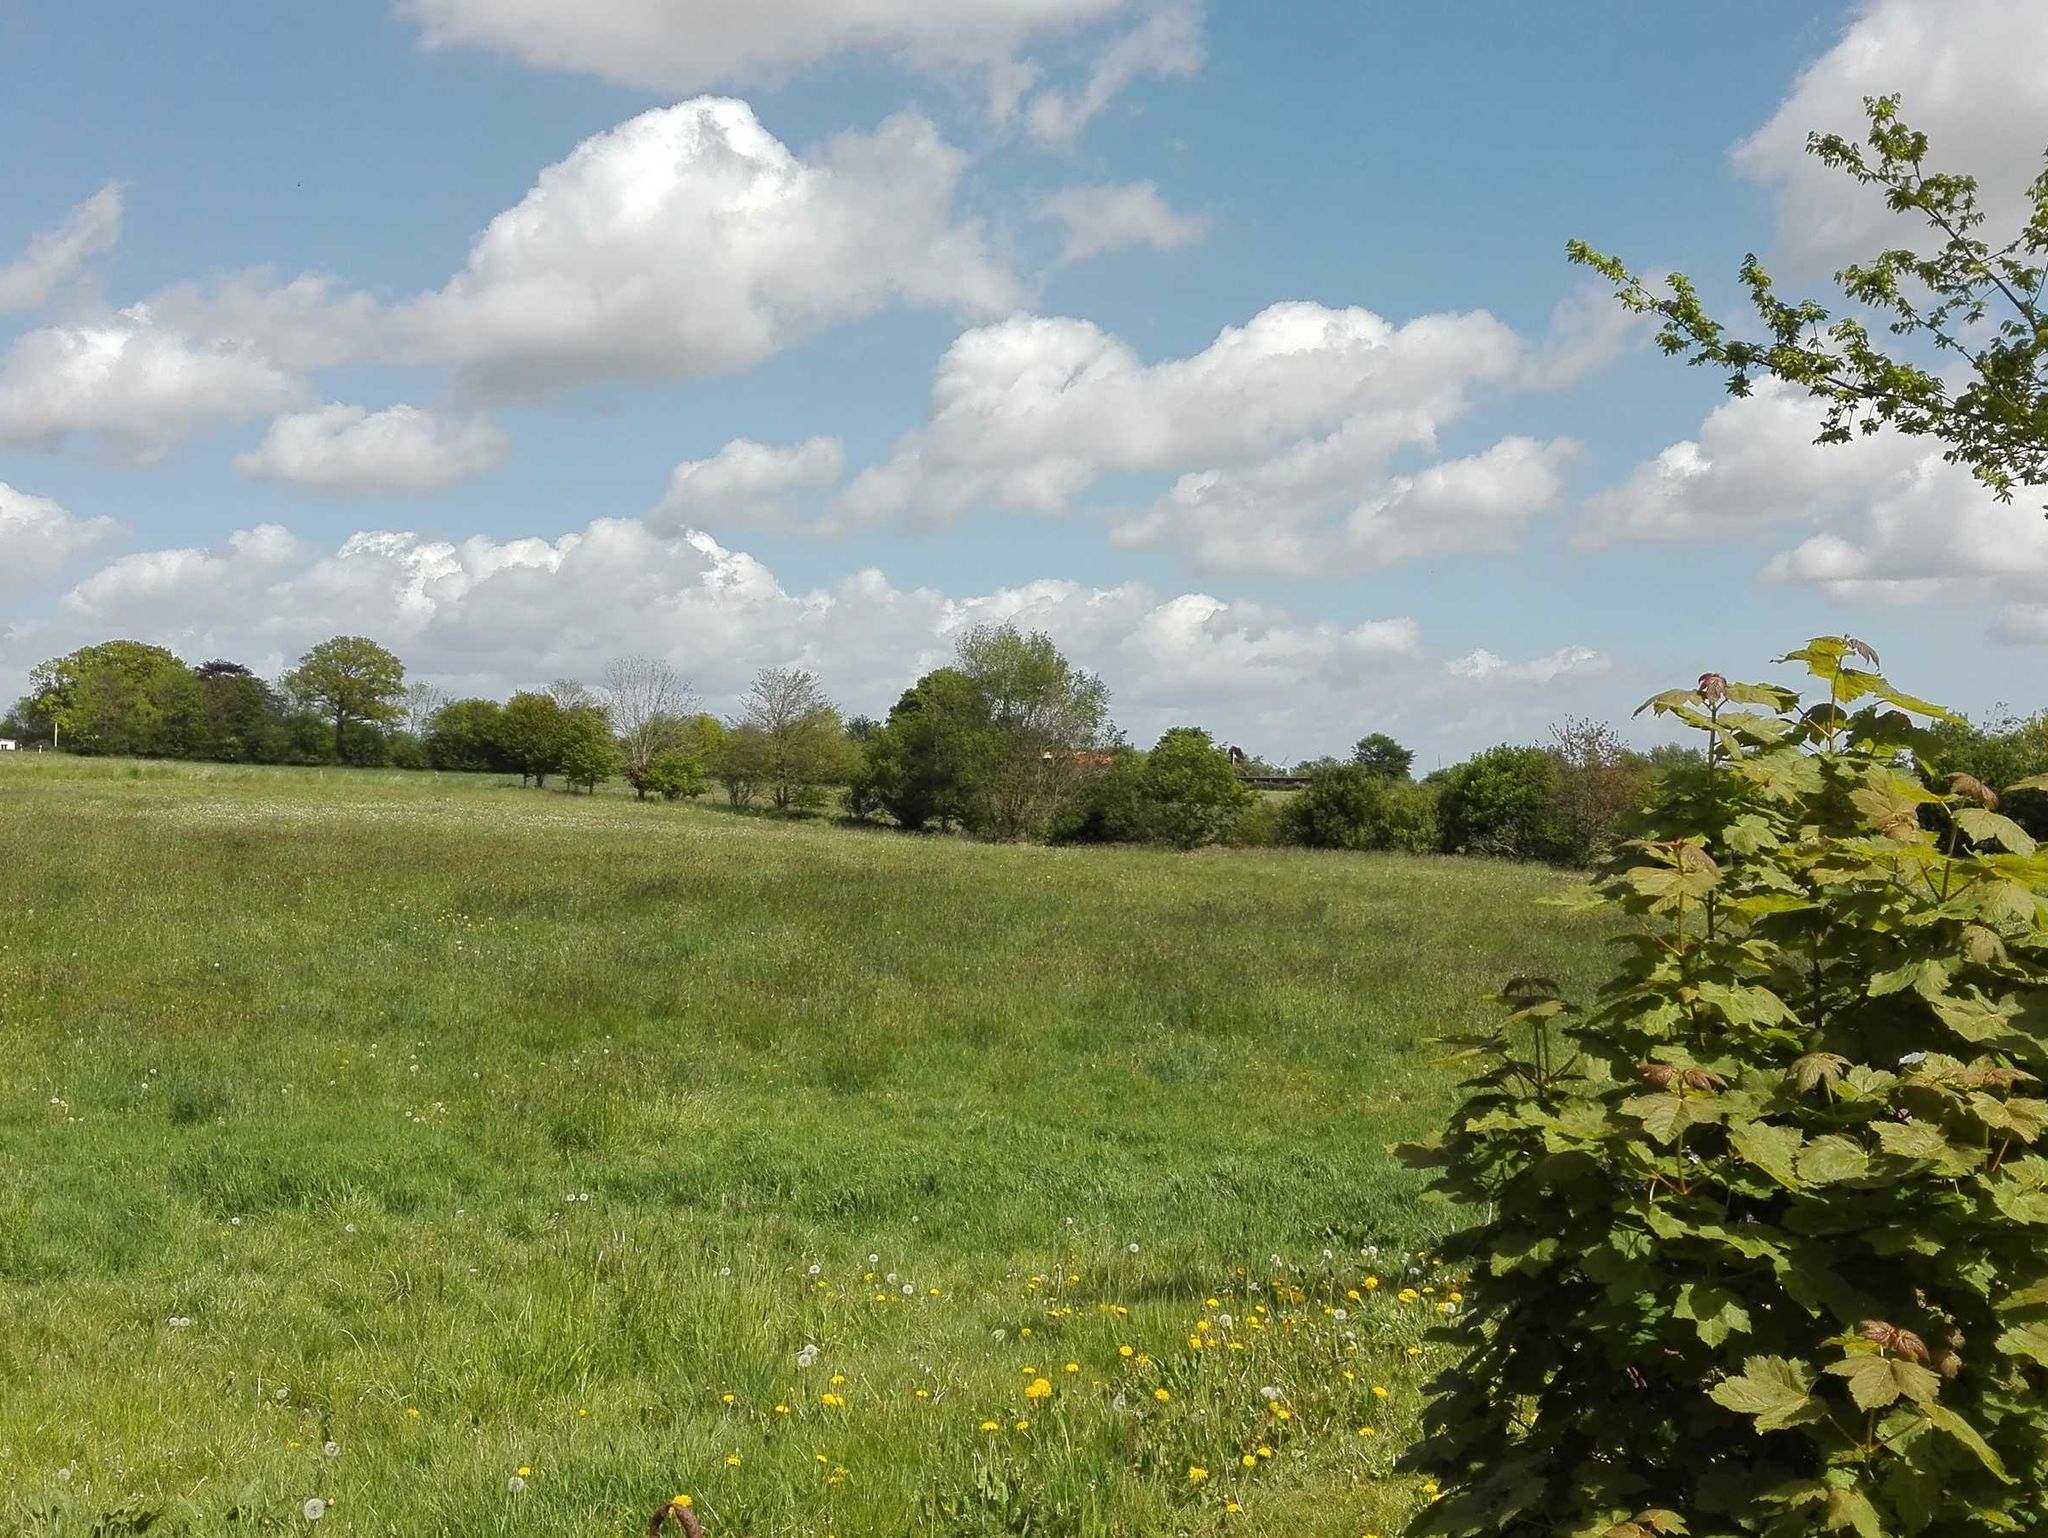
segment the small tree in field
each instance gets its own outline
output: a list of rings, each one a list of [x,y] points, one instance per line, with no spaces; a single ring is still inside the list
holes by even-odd
[[[334,722],[334,757],[344,758],[348,725],[353,722],[385,727],[401,719],[405,693],[404,666],[396,656],[367,637],[342,636],[320,643],[303,656],[298,667],[284,677],[285,686],[299,702]]]
[[[1386,733],[1376,732],[1363,737],[1355,744],[1352,759],[1354,765],[1377,777],[1392,781],[1405,781],[1411,777],[1414,753]]]
[[[617,775],[620,765],[620,751],[605,713],[595,706],[582,706],[565,712],[562,719],[559,758],[560,771],[572,790],[579,786],[588,792],[594,792],[597,785]]]
[[[1510,981],[1501,1028],[1461,1044],[1476,1072],[1441,1144],[1411,1155],[1439,1172],[1434,1189],[1476,1218],[1444,1251],[1471,1272],[1467,1310],[1446,1331],[1464,1358],[1441,1378],[1408,1465],[1444,1487],[1413,1531],[1470,1538],[1963,1534],[2048,1532],[2048,1005],[2048,857],[1999,809],[2000,791],[1943,766],[1940,738],[1915,722],[1949,714],[1892,688],[1860,641],[1824,637],[1791,654],[1823,689],[1811,706],[1778,686],[1730,684],[1714,673],[1648,704],[1702,733],[1704,762],[1665,775],[1650,827],[1593,889],[1592,905],[1625,927],[1619,970],[1583,1008],[1538,977]]]
[[[1146,757],[1136,783],[1143,818],[1150,835],[1185,851],[1223,839],[1256,796],[1239,778],[1227,754],[1215,746],[1208,731],[1198,728],[1169,729]]]

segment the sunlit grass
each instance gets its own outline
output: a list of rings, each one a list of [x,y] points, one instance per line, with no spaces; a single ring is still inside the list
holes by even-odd
[[[624,1535],[683,1492],[714,1534],[1392,1532],[1425,1494],[1390,1468],[1415,1411],[1425,1320],[1455,1285],[1419,1260],[1439,1222],[1385,1148],[1436,1123],[1450,1092],[1427,1038],[1488,1018],[1477,997],[1516,969],[1586,977],[1595,933],[1537,904],[1553,874],[1471,862],[1294,854],[1006,849],[525,790],[484,779],[18,760],[0,772],[0,1514],[9,1533],[123,1532],[107,1513],[166,1514],[154,1531],[307,1530],[305,1501],[326,1501],[319,1533]]]

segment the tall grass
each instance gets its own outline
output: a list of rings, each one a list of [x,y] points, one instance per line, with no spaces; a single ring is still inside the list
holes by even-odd
[[[1426,1039],[1486,1018],[1477,996],[1517,969],[1585,977],[1598,935],[1536,904],[1555,875],[1477,862],[1287,854],[997,848],[521,789],[484,778],[21,759],[0,775],[0,1528],[37,1533],[304,1530],[307,1499],[329,1501],[319,1532],[625,1534],[684,1492],[716,1534],[911,1533],[1390,1532],[1424,1494],[1389,1472],[1428,1352],[1420,1330],[1454,1284],[1416,1259],[1436,1229],[1386,1145],[1430,1129],[1449,1101]]]

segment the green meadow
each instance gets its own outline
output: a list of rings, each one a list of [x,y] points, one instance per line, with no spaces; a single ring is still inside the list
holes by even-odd
[[[1430,1038],[1490,1019],[1482,994],[1531,967],[1583,987],[1600,971],[1599,930],[1544,905],[1558,873],[1476,861],[1301,853],[997,847],[447,776],[93,762],[21,755],[0,762],[0,1522],[7,1534],[630,1535],[678,1496],[718,1534],[1394,1534],[1430,1492],[1393,1468],[1436,1352],[1425,1331],[1458,1290],[1427,1256],[1445,1221],[1387,1150],[1438,1125],[1454,1096]]]

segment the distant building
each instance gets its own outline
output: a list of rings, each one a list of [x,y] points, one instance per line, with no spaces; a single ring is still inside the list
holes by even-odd
[[[0,752],[19,751],[19,744],[15,739],[0,738]]]

